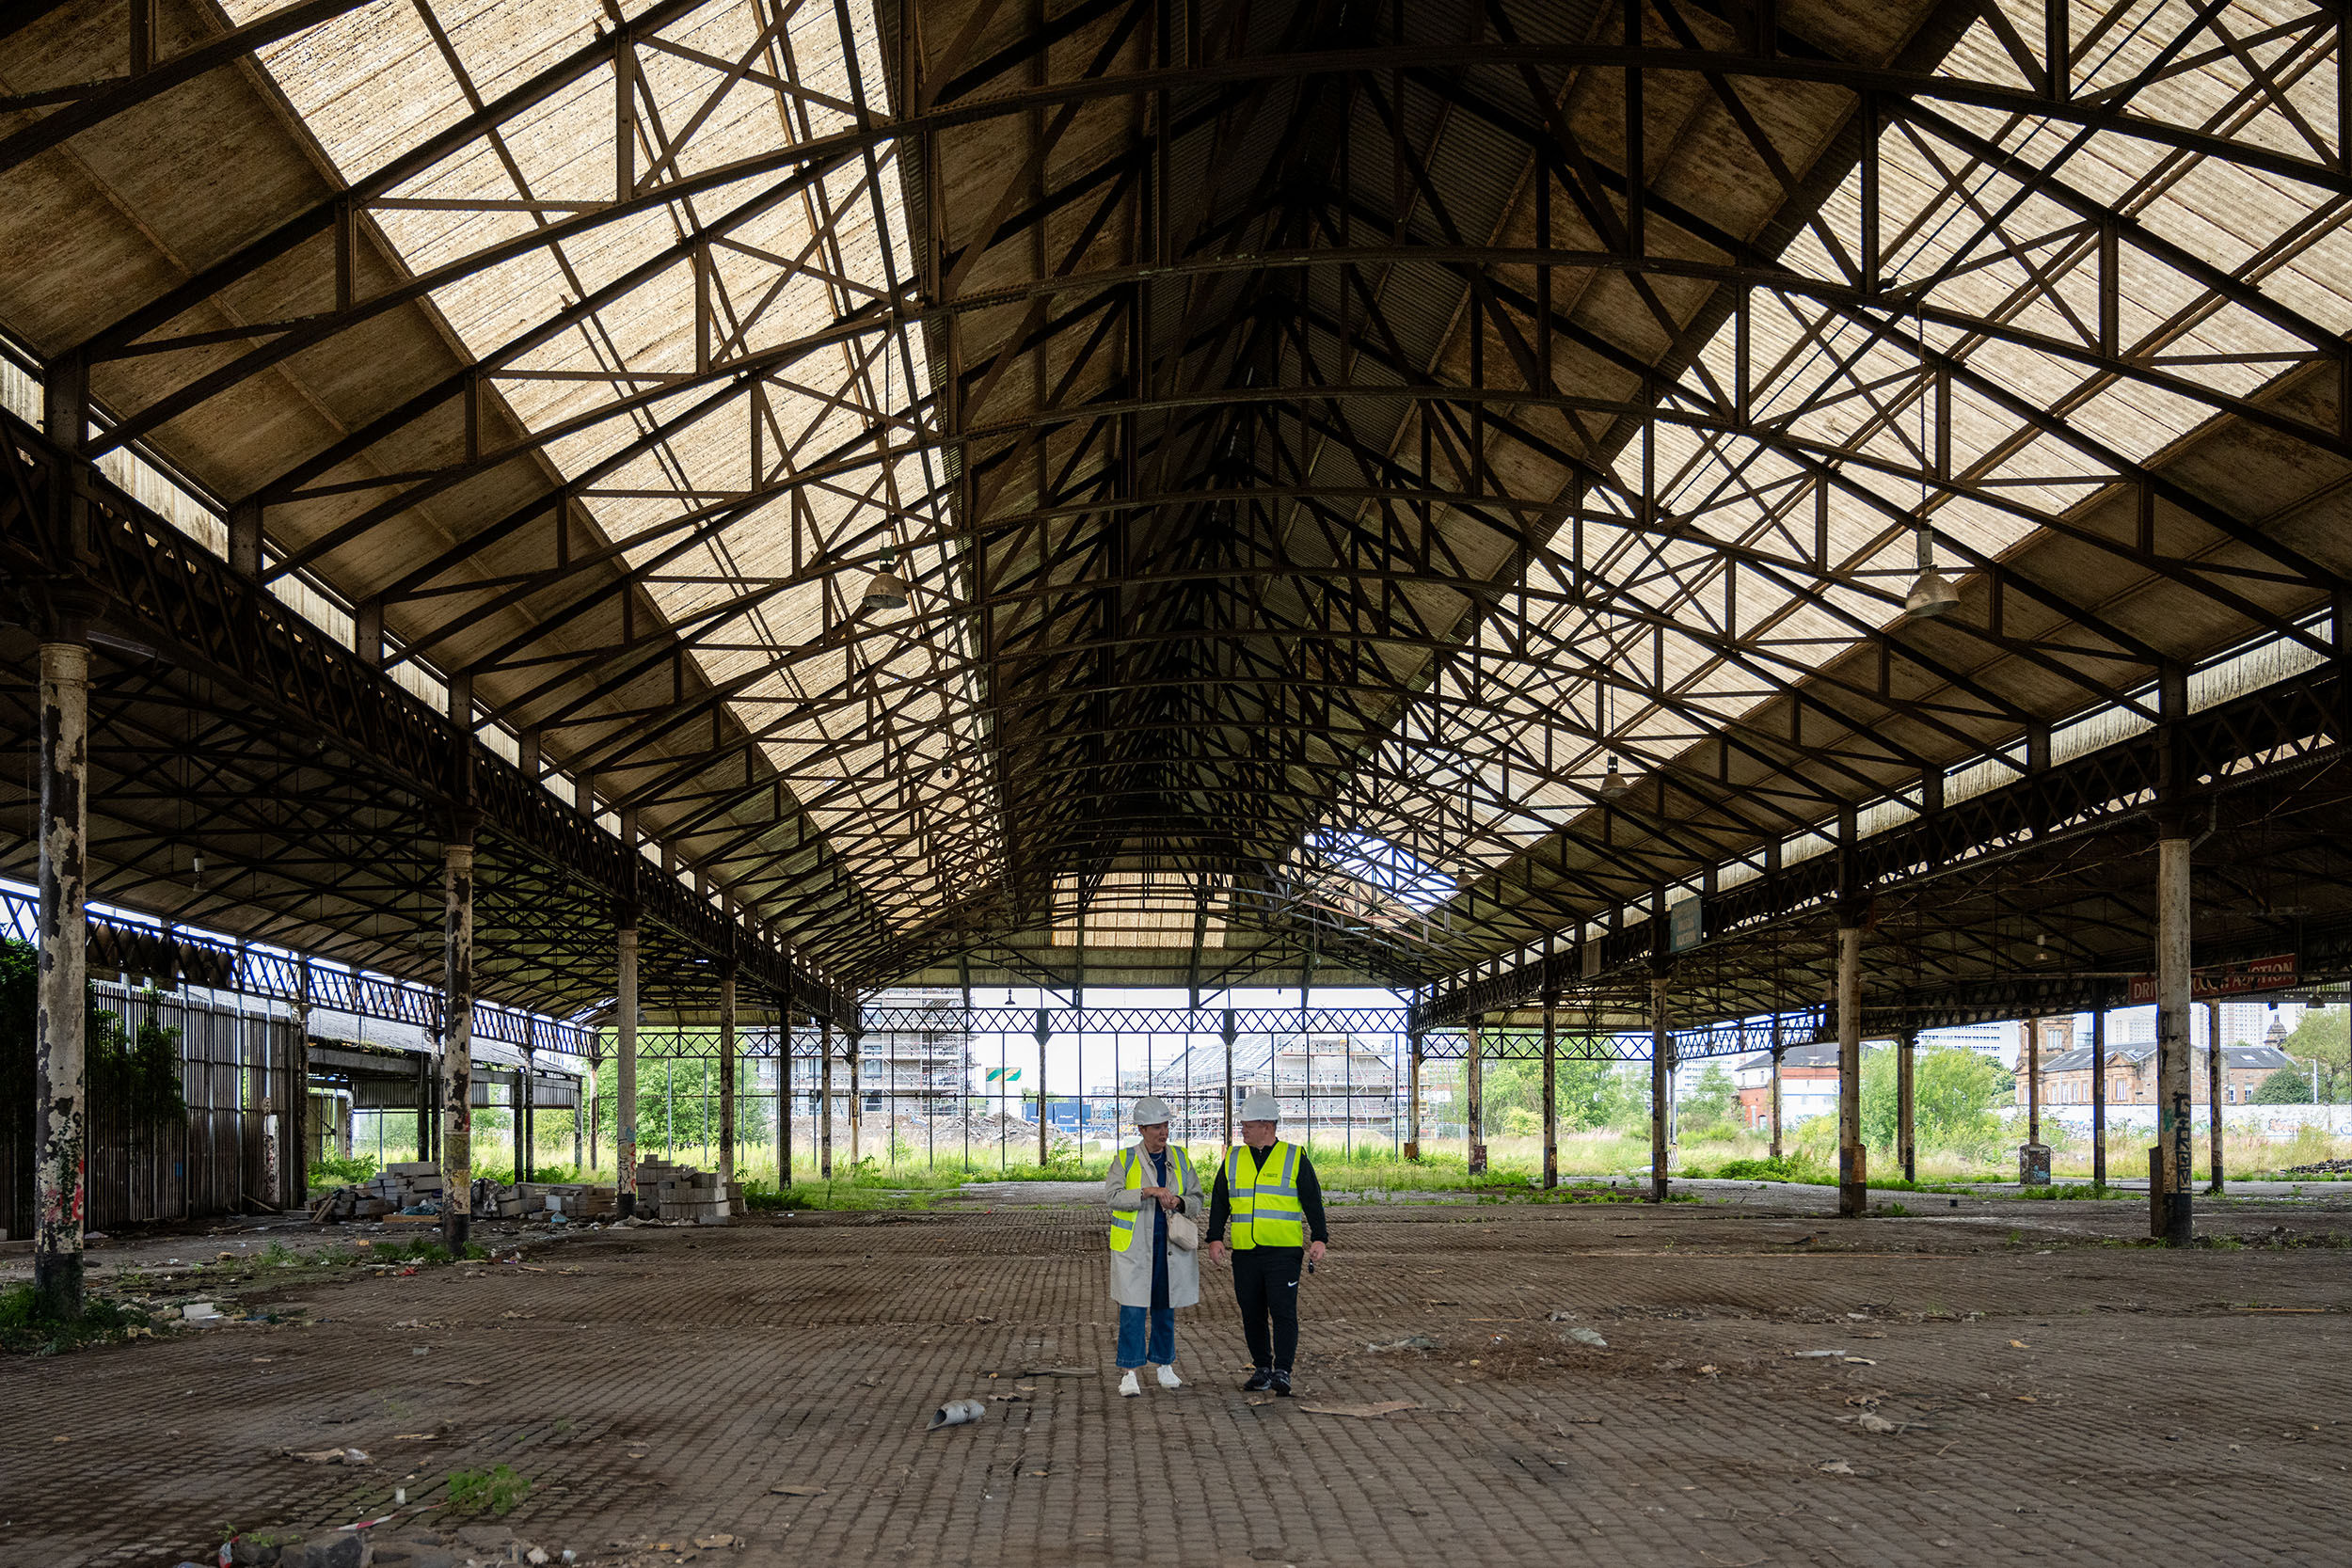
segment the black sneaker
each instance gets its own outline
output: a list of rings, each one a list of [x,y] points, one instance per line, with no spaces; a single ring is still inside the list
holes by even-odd
[[[1287,1370],[1276,1370],[1269,1374],[1271,1389],[1279,1397],[1289,1397],[1293,1393],[1291,1373]]]
[[[1279,1375],[1272,1369],[1261,1367],[1255,1370],[1249,1379],[1242,1386],[1243,1392],[1259,1392],[1275,1386]],[[1283,1377],[1284,1390],[1287,1393],[1287,1378]]]

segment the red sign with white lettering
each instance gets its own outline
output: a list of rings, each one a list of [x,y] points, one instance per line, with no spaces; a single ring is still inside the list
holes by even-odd
[[[2295,954],[2274,956],[2242,963],[2197,969],[2192,974],[2192,1001],[2206,1001],[2235,995],[2291,988],[2298,982],[2298,960]],[[2152,1005],[2158,1000],[2154,974],[2141,974],[2129,981],[2126,1006]]]

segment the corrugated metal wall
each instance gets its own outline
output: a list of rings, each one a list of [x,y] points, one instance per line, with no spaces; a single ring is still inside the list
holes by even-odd
[[[88,1108],[87,1226],[100,1231],[125,1224],[296,1206],[305,1195],[302,1121],[308,1112],[302,1035],[294,1020],[242,1014],[222,1004],[191,1000],[178,993],[151,994],[107,981],[93,987],[97,1009],[120,1016],[126,1036],[134,1037],[151,1022],[175,1032],[186,1119],[183,1125],[142,1125],[95,1088]],[[29,1235],[33,1203],[28,1118],[0,1117],[0,1214],[9,1236]]]

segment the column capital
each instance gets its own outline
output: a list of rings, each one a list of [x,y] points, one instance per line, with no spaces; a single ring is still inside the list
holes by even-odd
[[[22,591],[37,637],[45,643],[88,644],[92,624],[101,618],[111,600],[109,595],[78,578],[56,577],[29,581]]]

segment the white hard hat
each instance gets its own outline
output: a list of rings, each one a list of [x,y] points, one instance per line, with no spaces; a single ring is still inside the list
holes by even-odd
[[[1135,1103],[1131,1119],[1134,1124],[1139,1127],[1168,1124],[1173,1119],[1170,1108],[1161,1098],[1146,1095]]]
[[[1240,1107],[1239,1119],[1243,1121],[1264,1121],[1279,1122],[1280,1114],[1277,1101],[1270,1093],[1260,1091],[1247,1095]]]

